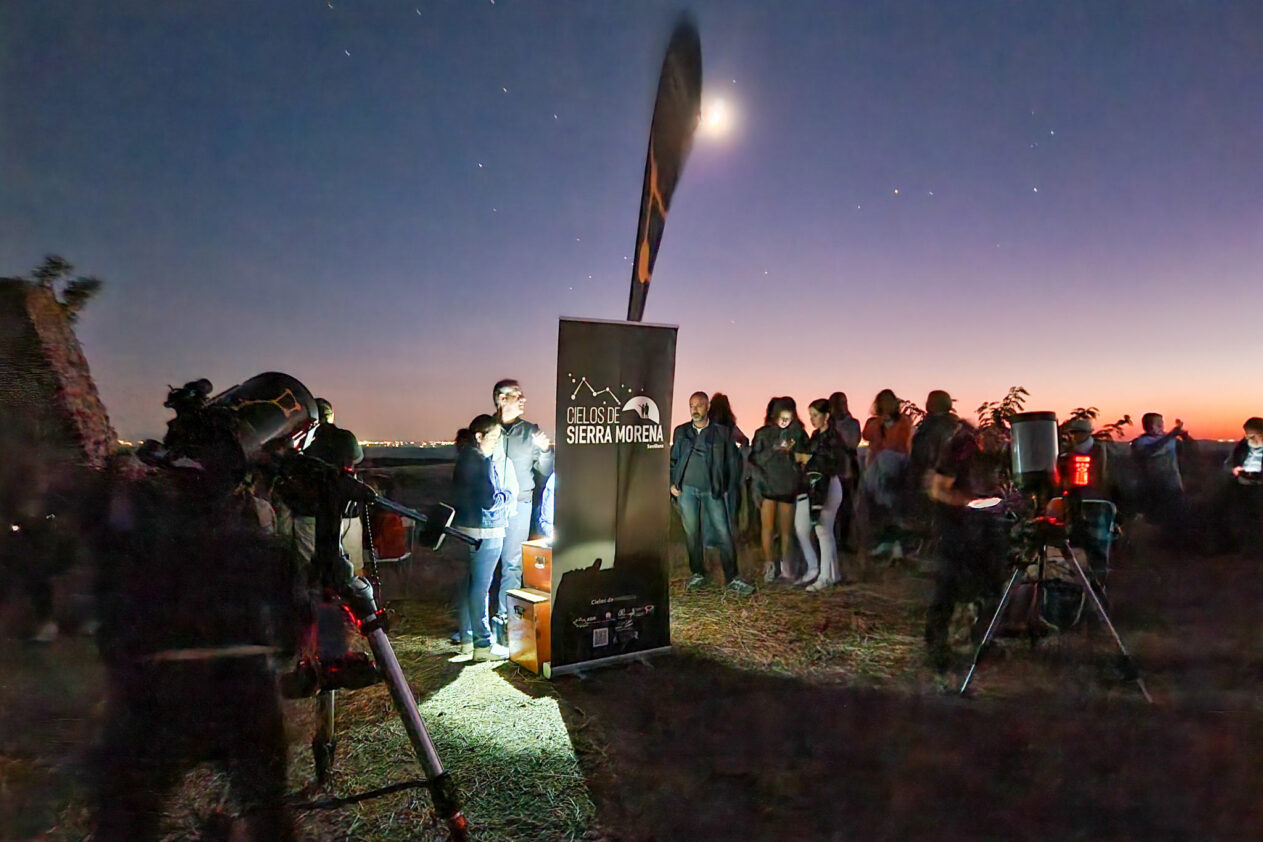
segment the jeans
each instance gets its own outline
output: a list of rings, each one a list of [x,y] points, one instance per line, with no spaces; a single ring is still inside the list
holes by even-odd
[[[498,538],[483,538],[478,549],[471,549],[468,570],[462,587],[460,610],[461,638],[462,643],[472,642],[477,649],[491,646],[491,633],[488,612],[489,587],[506,539]],[[520,546],[519,542],[519,576],[520,572]]]
[[[817,581],[827,585],[841,580],[838,546],[835,539],[835,520],[844,501],[844,492],[840,479],[835,476],[830,478],[827,493],[814,528],[820,550],[820,567]],[[807,560],[809,572],[812,567],[812,555],[808,553],[809,543],[804,545],[804,555]],[[798,504],[800,508],[804,507],[804,502],[800,500]],[[796,527],[799,516],[796,510]]]
[[[705,530],[714,540],[719,549],[725,581],[730,582],[737,577],[735,550],[726,500],[712,496],[708,490],[684,486],[676,500],[685,535],[690,569],[693,574],[705,574],[703,531],[703,518],[705,518]]]
[[[516,515],[508,519],[502,549],[498,556],[501,567],[497,601],[499,613],[508,615],[507,594],[509,590],[522,588],[522,543],[529,540],[532,504],[530,500],[516,502]]]
[[[819,558],[813,545],[811,537],[813,532],[810,503],[808,495],[802,494],[796,498],[794,514],[794,528],[806,565],[806,569],[803,575],[809,578],[815,578],[819,572]]]

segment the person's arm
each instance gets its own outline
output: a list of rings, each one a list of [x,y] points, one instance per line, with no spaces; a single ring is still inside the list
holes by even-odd
[[[1234,477],[1238,477],[1243,471],[1243,467],[1245,459],[1248,453],[1248,440],[1242,439],[1232,449],[1223,464],[1225,469]]]
[[[872,445],[880,441],[882,437],[883,432],[881,419],[875,416],[867,419],[863,427],[861,438]]]
[[[545,480],[553,474],[555,462],[555,449],[548,436],[535,424],[535,428],[531,437],[533,446],[532,459],[532,468],[539,476]]]
[[[493,508],[497,501],[497,492],[501,490],[493,483],[491,462],[476,452],[464,454],[464,459],[458,460],[454,485],[458,502],[463,501],[470,507],[485,510]]]
[[[544,486],[541,498],[539,520],[541,532],[550,539],[554,532],[555,508],[555,483],[556,477],[555,473],[550,475]]]
[[[724,454],[726,462],[726,473],[728,486],[725,490],[729,494],[733,493],[740,487],[743,471],[742,457],[736,444],[730,436],[724,444]]]
[[[810,441],[804,429],[798,427],[793,430],[791,437],[792,444],[791,449],[795,462],[799,465],[804,465],[810,460],[812,453]]]
[[[677,474],[682,474],[683,468],[681,461],[684,457],[686,448],[691,451],[691,442],[686,445],[686,437],[683,431],[687,429],[686,425],[681,425],[674,430],[672,443],[669,475],[670,483],[669,491],[672,497],[679,497],[682,491],[677,483],[682,483],[683,477]]]
[[[1148,457],[1156,454],[1169,442],[1173,440],[1182,428],[1178,427],[1163,435],[1146,442],[1142,442],[1143,436],[1138,438],[1132,442],[1132,448],[1142,456]]]
[[[966,506],[973,498],[955,487],[956,477],[934,471],[929,474],[929,483],[928,494],[931,499],[951,506],[962,507]]]
[[[852,417],[844,420],[838,427],[839,436],[845,447],[852,451],[857,449],[861,440],[860,426],[858,420]]]

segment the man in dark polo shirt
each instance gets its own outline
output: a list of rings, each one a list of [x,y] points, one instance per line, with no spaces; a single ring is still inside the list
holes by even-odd
[[[673,432],[671,456],[670,491],[677,504],[685,534],[691,575],[687,589],[699,588],[706,582],[703,533],[710,535],[718,545],[727,589],[740,596],[747,596],[755,589],[738,576],[735,547],[726,502],[730,493],[741,480],[741,458],[728,427],[712,422],[708,418],[709,400],[706,392],[694,392],[689,401],[691,421],[677,427]]]

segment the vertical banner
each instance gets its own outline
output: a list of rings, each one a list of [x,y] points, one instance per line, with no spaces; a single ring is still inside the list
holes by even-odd
[[[593,663],[633,656],[670,646],[668,540],[670,521],[669,482],[669,437],[677,328],[636,323],[562,319],[559,328],[557,391],[555,522],[552,569],[551,674]]]
[[[698,31],[691,18],[685,17],[676,26],[669,43],[660,74],[652,119],[644,176],[627,316],[629,321],[641,321],[671,199],[687,159],[700,115],[702,79],[701,49]]]

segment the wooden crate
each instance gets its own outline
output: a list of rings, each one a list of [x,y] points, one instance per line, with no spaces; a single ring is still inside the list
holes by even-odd
[[[551,544],[545,541],[535,540],[522,543],[522,555],[523,587],[535,589],[546,593],[551,592],[552,576],[552,549]]]
[[[509,620],[509,659],[535,673],[539,673],[543,664],[551,661],[551,605],[550,594],[534,588],[508,590],[507,597]]]

